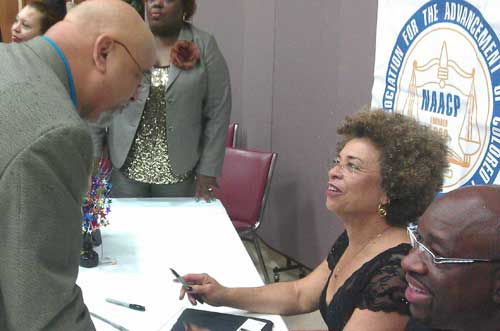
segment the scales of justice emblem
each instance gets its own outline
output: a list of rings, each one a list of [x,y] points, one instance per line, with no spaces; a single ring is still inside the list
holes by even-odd
[[[484,110],[485,102],[477,99],[477,89],[478,72],[481,87],[488,92],[485,72],[479,61],[471,62],[460,61],[463,53],[455,57],[451,56],[448,51],[448,43],[450,39],[448,34],[447,38],[443,36],[436,38],[422,38],[435,40],[424,42],[419,46],[421,50],[407,53],[416,53],[405,62],[412,66],[406,66],[399,78],[400,89],[397,94],[395,112],[403,113],[431,126],[435,130],[444,135],[447,139],[449,148],[448,159],[450,166],[445,174],[445,182],[443,190],[448,191],[460,186],[471,172],[480,158],[482,148],[485,144],[486,132],[490,111],[488,104]],[[465,42],[469,52],[476,53],[469,42]],[[436,50],[435,57],[428,58],[432,49]],[[461,46],[465,46],[462,34],[462,40]],[[460,48],[454,45],[455,52]],[[441,47],[436,47],[436,40]]]

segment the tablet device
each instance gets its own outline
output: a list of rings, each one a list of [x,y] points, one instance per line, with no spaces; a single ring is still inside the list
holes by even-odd
[[[188,308],[184,310],[171,330],[172,331],[242,331],[246,330],[251,331],[261,330],[266,331],[272,331],[273,326],[273,322],[265,319],[251,317],[238,315],[228,314],[209,311],[193,309]]]

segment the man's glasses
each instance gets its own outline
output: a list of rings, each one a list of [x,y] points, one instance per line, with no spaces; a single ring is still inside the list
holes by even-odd
[[[148,75],[151,72],[148,70],[143,70],[138,62],[129,50],[126,45],[119,41],[115,39],[114,38],[114,42],[123,47],[133,61],[135,63],[139,70],[142,74],[144,76]]]
[[[465,258],[449,258],[436,256],[433,252],[418,240],[419,236],[418,231],[418,224],[410,223],[407,228],[407,230],[411,245],[413,248],[417,248],[419,251],[424,252],[427,257],[435,264],[468,264],[475,263],[496,262],[500,262],[500,259],[487,259]]]

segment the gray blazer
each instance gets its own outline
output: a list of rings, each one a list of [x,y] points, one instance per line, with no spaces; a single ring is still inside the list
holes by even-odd
[[[228,68],[213,36],[189,24],[185,24],[179,33],[179,39],[193,41],[200,50],[200,61],[195,67],[189,70],[181,70],[172,64],[165,96],[165,101],[167,105],[167,137],[170,161],[175,174],[183,174],[193,169],[199,174],[209,176],[217,176],[221,173],[231,109],[231,92]],[[126,159],[135,137],[150,89],[150,77],[145,77],[140,89],[138,99],[125,107],[122,112],[112,114],[108,113],[101,117],[97,125],[91,125],[92,134],[95,146],[96,157],[100,156],[103,150],[103,145],[106,140],[109,153],[114,168],[121,168]],[[104,129],[109,125],[108,132]]]
[[[51,46],[42,38],[36,38],[26,43],[18,44],[0,44],[0,246],[0,331],[65,330],[80,331],[95,330],[84,302],[80,288],[75,284],[78,272],[81,243],[82,216],[81,212],[82,198],[87,188],[92,162],[92,142],[87,128],[75,110],[68,93],[68,80],[63,62]]]

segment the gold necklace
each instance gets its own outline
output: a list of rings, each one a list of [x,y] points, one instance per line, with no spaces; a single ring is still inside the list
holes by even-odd
[[[343,268],[344,268],[350,265],[361,252],[371,244],[375,243],[379,238],[383,236],[383,234],[391,227],[389,226],[370,240],[364,245],[361,248],[350,260]],[[339,265],[338,267],[336,267],[333,274],[335,280],[336,279],[337,279],[342,269]]]

